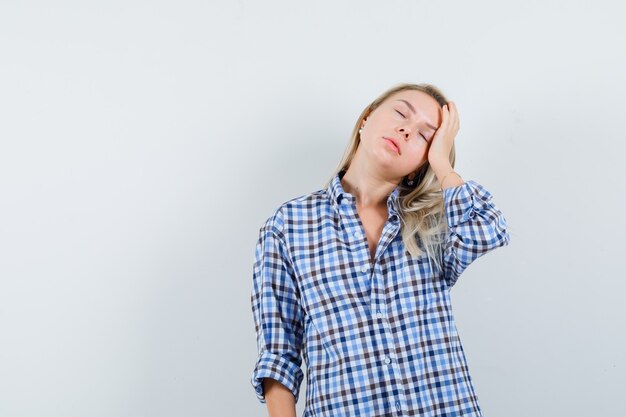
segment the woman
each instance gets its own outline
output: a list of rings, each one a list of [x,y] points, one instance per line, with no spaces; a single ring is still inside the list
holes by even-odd
[[[400,84],[384,93],[364,109],[355,126],[350,144],[337,170],[325,188],[284,202],[261,227],[256,247],[251,299],[259,352],[251,381],[260,403],[266,403],[270,415],[294,415],[303,376],[302,357],[307,365],[306,416],[482,416],[452,313],[449,291],[470,263],[491,250],[509,243],[506,221],[487,190],[474,180],[465,181],[453,169],[455,161],[454,140],[459,128],[458,110],[437,88],[429,84]]]

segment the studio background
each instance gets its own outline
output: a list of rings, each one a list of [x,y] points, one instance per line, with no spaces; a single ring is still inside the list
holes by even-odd
[[[266,2],[242,1],[128,1],[86,2],[54,1],[3,1],[0,9],[0,415],[6,417],[267,416],[266,406],[259,403],[249,382],[257,355],[250,299],[254,247],[261,224],[284,201],[320,189],[336,168],[358,115],[380,93],[399,82],[432,82],[457,104],[460,119],[456,169],[465,180],[474,179],[486,187],[507,219],[512,243],[478,259],[464,272],[452,291],[453,311],[481,408],[486,417],[625,415],[626,311],[624,306],[625,192],[624,170],[626,93],[623,13],[617,1],[434,2],[430,1]],[[298,417],[304,411],[306,379],[299,394]]]

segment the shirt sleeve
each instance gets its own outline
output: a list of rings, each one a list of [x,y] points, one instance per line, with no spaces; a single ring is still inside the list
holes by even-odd
[[[454,285],[463,271],[477,258],[498,247],[508,245],[510,241],[505,217],[493,202],[493,198],[490,192],[476,181],[470,180],[458,186],[443,189],[443,197],[448,229],[444,245],[443,258],[444,278],[449,288]]]
[[[301,366],[301,352],[304,328],[304,314],[299,302],[299,293],[295,284],[294,272],[287,253],[282,233],[274,227],[263,226],[260,231],[256,246],[251,300],[255,326],[258,351],[258,356],[251,380],[257,397],[261,403],[266,403],[262,382],[264,378],[271,378],[281,383],[292,392],[297,403],[301,384],[304,376]]]

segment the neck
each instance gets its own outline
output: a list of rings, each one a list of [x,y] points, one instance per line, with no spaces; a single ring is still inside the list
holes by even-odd
[[[393,180],[386,178],[375,173],[374,170],[366,169],[359,164],[353,161],[341,180],[344,191],[354,196],[356,200],[357,205],[362,208],[386,208],[387,201],[388,197],[397,185]]]

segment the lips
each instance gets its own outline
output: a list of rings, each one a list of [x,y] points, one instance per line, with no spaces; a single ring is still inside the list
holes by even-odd
[[[384,137],[382,138],[392,143],[395,147],[398,154],[400,154],[400,149],[398,143],[395,139],[386,137]]]

